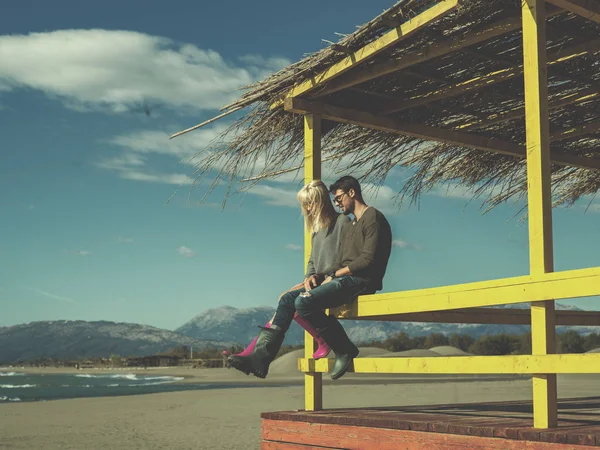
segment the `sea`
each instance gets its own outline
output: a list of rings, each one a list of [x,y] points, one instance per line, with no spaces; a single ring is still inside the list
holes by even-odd
[[[35,374],[12,370],[0,370],[0,403],[45,401],[75,398],[131,395],[204,389],[212,389],[238,387],[230,385],[179,383],[184,377],[132,374],[134,373],[68,374]]]

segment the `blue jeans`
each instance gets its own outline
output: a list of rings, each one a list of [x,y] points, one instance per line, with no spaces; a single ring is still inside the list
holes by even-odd
[[[324,309],[335,308],[350,302],[357,296],[366,291],[368,285],[365,279],[354,276],[344,276],[334,279],[329,283],[313,288],[307,293],[304,288],[290,291],[281,296],[272,324],[285,331],[290,327],[295,311],[317,329],[327,328],[328,322]]]

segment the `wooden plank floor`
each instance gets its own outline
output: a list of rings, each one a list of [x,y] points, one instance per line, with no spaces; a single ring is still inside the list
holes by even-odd
[[[471,404],[343,409],[330,409],[316,412],[296,411],[265,412],[261,414],[263,421],[263,449],[299,448],[358,448],[362,449],[379,448],[429,448],[532,448],[546,449],[555,448],[567,449],[600,448],[600,397],[565,399],[559,401],[559,427],[555,429],[533,429],[532,402],[515,401],[510,402]],[[425,444],[418,446],[419,439],[424,439]]]

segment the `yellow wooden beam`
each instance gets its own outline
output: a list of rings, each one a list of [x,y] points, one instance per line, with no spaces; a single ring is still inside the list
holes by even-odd
[[[525,116],[525,110],[524,106],[509,111],[493,114],[482,120],[475,120],[472,122],[456,126],[455,130],[460,131],[484,128],[495,124],[521,118]],[[551,110],[574,104],[595,99],[600,97],[600,89],[594,88],[585,89],[574,93],[572,92],[557,97],[549,102],[548,106]]]
[[[550,171],[550,146],[548,104],[546,46],[544,11],[544,0],[527,0],[523,5],[523,42],[527,151],[530,270],[532,275],[545,274],[554,270],[553,256],[551,180]],[[550,371],[545,373],[536,373],[533,378],[534,427],[539,428],[556,427],[558,422],[557,411],[557,376]],[[543,302],[532,302],[531,307],[532,331],[532,353],[537,356],[556,353],[555,336],[556,317],[554,301],[550,300]]]
[[[466,309],[443,311],[435,311],[420,313],[411,313],[395,315],[352,316],[350,310],[337,314],[337,318],[348,320],[371,320],[401,322],[453,323],[468,324],[495,324],[518,325],[531,325],[531,314],[529,309],[505,308],[464,308]],[[562,326],[600,326],[600,311],[581,311],[560,310],[556,311],[556,324]]]
[[[523,73],[523,66],[519,65],[513,67],[500,70],[467,80],[463,82],[441,88],[436,91],[426,93],[407,99],[394,100],[383,106],[380,114],[389,114],[407,110],[414,107],[425,105],[429,103],[453,97],[470,92],[476,91],[489,86],[515,78]],[[575,44],[556,51],[548,57],[548,65],[558,64],[597,51],[600,47],[600,38],[589,42]]]
[[[572,270],[536,275],[530,275],[441,287],[365,295],[361,296],[349,305],[350,317],[371,317],[375,316],[453,310],[467,308],[513,304],[535,301],[584,297],[600,295],[600,267],[595,268]]]
[[[520,17],[514,17],[490,24],[480,30],[466,36],[457,37],[444,42],[434,44],[424,49],[404,55],[400,58],[387,61],[354,71],[341,79],[329,83],[322,89],[314,93],[315,98],[330,94],[407,68],[429,60],[447,55],[454,52],[486,41],[520,29],[521,25]],[[280,102],[272,106],[280,106]]]
[[[381,52],[394,46],[394,45],[435,21],[443,17],[452,11],[458,5],[458,0],[441,0],[440,2],[397,27],[391,30],[372,42],[323,71],[292,88],[284,97],[293,97],[305,94],[343,74],[350,69],[366,61]]]
[[[524,0],[522,3],[524,76],[526,124],[527,168],[530,271],[532,276],[541,276],[554,271],[552,219],[551,166],[548,105],[545,4],[545,0]],[[557,408],[557,382],[554,368],[544,372],[538,371],[533,376],[533,393],[534,427],[539,428],[556,427],[558,423]],[[538,356],[556,353],[555,336],[556,317],[554,301],[548,298],[546,302],[531,302],[531,314],[532,354]]]
[[[356,357],[353,362],[355,373],[417,374],[528,374],[549,373],[572,374],[600,374],[600,354],[589,353],[587,354],[524,355],[488,356],[418,357],[390,357],[366,358]],[[334,359],[298,359],[298,371],[327,372],[333,367]]]
[[[558,7],[595,22],[600,23],[600,2],[597,0],[545,0],[548,2]]]
[[[321,180],[321,149],[322,117],[318,114],[311,114],[304,115],[304,182],[307,184],[314,180]],[[310,411],[322,410],[323,406],[322,377],[322,373],[311,373],[309,372],[304,375],[305,410]],[[304,353],[306,358],[310,358],[316,349],[316,342],[308,332],[304,332]],[[311,231],[305,228],[304,233],[304,268],[308,265],[311,252]]]
[[[482,150],[513,156],[526,157],[525,147],[511,142],[497,140],[475,134],[446,130],[419,124],[401,124],[390,118],[375,115],[370,113],[338,107],[317,102],[312,102],[298,98],[287,98],[284,107],[286,111],[303,114],[311,112],[321,114],[323,118],[342,123],[352,124],[387,132],[415,137],[420,139],[448,143],[467,148]],[[595,159],[580,157],[563,152],[556,151],[551,154],[553,162],[560,165],[600,170],[600,159]]]

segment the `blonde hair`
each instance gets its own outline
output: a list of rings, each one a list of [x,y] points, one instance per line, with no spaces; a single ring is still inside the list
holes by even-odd
[[[327,187],[321,180],[313,180],[302,188],[297,194],[297,198],[301,205],[307,229],[315,233],[322,229],[331,227],[334,223],[337,217],[337,213],[332,204]],[[310,211],[307,211],[307,206],[311,206]]]

